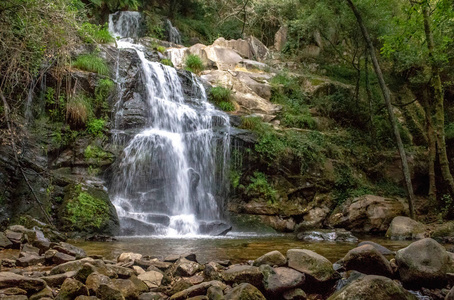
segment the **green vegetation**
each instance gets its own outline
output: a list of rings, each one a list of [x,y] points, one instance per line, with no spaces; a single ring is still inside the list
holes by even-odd
[[[100,26],[102,25],[97,25],[86,22],[81,25],[81,26],[78,32],[85,43],[89,43],[89,44],[94,42],[103,44],[108,43],[114,42],[115,40],[108,31],[107,24]]]
[[[163,54],[166,52],[166,47],[162,46],[158,46],[156,49],[157,51]]]
[[[188,55],[185,61],[185,65],[187,70],[196,74],[200,74],[200,73],[204,68],[203,63],[201,59],[198,55],[193,54],[189,54],[191,55]]]
[[[211,89],[209,97],[211,101],[217,105],[221,110],[226,111],[235,111],[235,106],[233,103],[233,93],[231,89],[226,88],[219,86],[218,87],[214,87]]]
[[[92,114],[91,99],[90,99],[84,95],[79,94],[71,98],[66,104],[66,120],[72,128],[83,128],[86,124]]]
[[[114,89],[114,85],[115,86],[113,81],[109,79],[100,79],[95,89],[94,108],[95,114],[107,118],[107,114],[109,110],[108,104],[107,100],[110,94]]]
[[[89,121],[87,125],[87,132],[91,135],[96,137],[100,137],[103,136],[104,130],[106,125],[106,121],[107,120],[94,118],[90,120]]]
[[[274,203],[277,199],[276,200],[277,193],[268,182],[266,177],[264,173],[258,172],[254,172],[253,176],[249,178],[251,182],[246,188],[246,194],[251,197],[256,198],[262,198],[269,203]]]
[[[87,71],[90,72],[99,73],[97,74],[108,76],[110,72],[109,68],[104,60],[96,54],[92,53],[93,54],[86,54],[78,56],[74,62],[73,61],[72,66],[81,70]]]
[[[224,111],[235,111],[235,107],[233,103],[229,102],[220,102],[218,105],[219,108]]]
[[[169,59],[161,59],[161,64],[169,66],[174,67],[172,61]]]

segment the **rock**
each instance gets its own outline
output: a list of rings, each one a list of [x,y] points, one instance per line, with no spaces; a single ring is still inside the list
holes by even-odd
[[[58,265],[61,264],[73,261],[77,260],[76,259],[75,257],[64,253],[58,252],[53,255],[52,257],[52,261],[53,263]]]
[[[420,239],[425,238],[426,227],[425,225],[410,218],[401,216],[398,216],[393,219],[386,234],[386,238],[387,237],[394,240]]]
[[[386,255],[394,255],[395,253],[395,252],[390,250],[383,246],[381,246],[381,245],[371,241],[364,241],[360,243],[359,242],[358,247],[360,246],[367,245],[371,245],[378,250],[381,254]]]
[[[266,60],[269,56],[269,51],[267,47],[259,40],[253,36],[248,36],[247,40],[250,46],[252,54],[252,58],[253,58],[260,62]]]
[[[284,292],[298,287],[302,285],[305,280],[305,276],[301,273],[292,269],[283,267],[279,267],[273,269],[271,273],[266,273],[264,276],[264,286],[266,291],[271,294],[276,295],[280,295]]]
[[[193,275],[198,271],[202,268],[201,267],[198,263],[183,258],[176,262],[176,266],[175,275],[180,276],[188,277]]]
[[[124,296],[122,295],[121,291],[110,285],[108,285],[102,284],[98,289],[96,293],[97,297],[103,300],[125,300]]]
[[[74,257],[77,259],[81,259],[87,257],[87,256],[86,252],[82,249],[72,245],[64,242],[60,242],[60,243],[52,248],[60,252]]]
[[[12,268],[16,267],[16,263],[15,260],[9,259],[3,259],[1,260],[0,261],[0,266],[6,268]]]
[[[374,246],[370,245],[364,245],[353,249],[349,251],[341,261],[341,263],[345,268],[347,270],[355,270],[365,274],[374,275],[379,275],[387,277],[391,277],[393,273],[390,263]]]
[[[332,264],[329,260],[322,256],[312,251],[304,249],[289,249],[287,252],[288,266],[298,271],[306,274],[314,278],[316,282],[325,282],[335,280],[340,277],[338,273],[334,270]]]
[[[140,295],[138,299],[141,300],[163,300],[169,298],[164,295],[160,293],[150,292],[148,293],[144,293]]]
[[[62,285],[57,297],[56,296],[56,300],[71,300],[77,297],[77,296],[84,295],[88,296],[89,294],[87,287],[82,283],[72,278],[67,278]]]
[[[213,46],[228,48],[235,50],[238,54],[245,58],[252,58],[252,55],[250,47],[248,41],[242,39],[232,40],[226,40],[222,37],[219,38],[213,42]]]
[[[204,50],[206,54],[208,59],[216,64],[218,70],[225,71],[230,70],[234,70],[238,64],[243,58],[235,51],[231,49],[215,46],[207,46]]]
[[[211,222],[200,222],[199,229],[199,233],[202,234],[214,236],[223,236],[227,234],[232,228],[232,226],[223,222],[218,221],[215,221]]]
[[[0,289],[6,288],[15,287],[28,291],[35,292],[42,290],[46,285],[46,284],[42,279],[26,277],[9,272],[0,272]]]
[[[394,217],[404,214],[407,210],[403,203],[397,200],[371,195],[365,195],[360,197],[352,199],[349,199],[337,208],[335,210],[329,218],[328,223],[329,226],[344,228],[353,232],[376,233],[381,233],[386,231]]]
[[[65,263],[59,265],[55,267],[50,270],[50,275],[53,275],[60,274],[72,271],[76,271],[80,270],[85,262],[86,261],[78,260],[76,261],[72,261]]]
[[[31,253],[35,254],[39,256],[40,254],[40,249],[36,247],[34,247],[31,245],[27,243],[28,244],[23,244],[22,247],[21,252],[24,252]]]
[[[145,270],[139,266],[133,266],[133,269],[136,275],[139,275],[145,273]]]
[[[139,260],[142,258],[142,254],[130,252],[126,252],[121,254],[120,255],[117,259],[118,262],[132,261]]]
[[[225,296],[225,300],[261,300],[265,300],[266,299],[260,291],[254,286],[248,283],[242,283],[237,286],[229,291]]]
[[[146,283],[141,280],[137,278],[138,277],[134,275],[129,278],[129,280],[135,285],[136,289],[139,291],[139,295],[141,293],[147,292],[150,290]]]
[[[454,243],[454,221],[450,221],[436,226],[433,231],[431,235],[432,238],[440,242],[447,243]]]
[[[24,256],[17,259],[16,261],[16,265],[22,267],[26,267],[44,263],[46,261],[45,260],[44,256],[40,256],[36,254],[30,253],[24,253],[22,252]]]
[[[130,278],[131,276],[135,275],[134,271],[131,269],[119,266],[113,265],[106,265],[106,267],[109,273],[113,273],[117,274],[119,278],[126,279]]]
[[[258,287],[262,286],[263,275],[259,268],[257,267],[245,265],[232,265],[230,268],[222,272],[221,275],[222,278],[226,283],[231,284],[237,283],[237,284],[246,282]]]
[[[28,297],[24,295],[10,295],[6,296],[0,298],[3,300],[28,300]]]
[[[211,281],[207,282],[204,282],[200,284],[196,285],[177,293],[173,294],[170,298],[172,300],[180,300],[185,299],[196,296],[203,295],[207,294],[207,290],[211,287],[213,286],[218,287],[222,290],[225,290],[226,286],[225,284],[219,281]]]
[[[284,48],[287,42],[288,28],[287,26],[281,26],[277,32],[276,33],[274,39],[274,47],[276,51],[281,52]]]
[[[95,300],[100,299],[95,296],[88,296],[82,295],[77,297],[76,296],[75,300]]]
[[[211,286],[207,291],[207,296],[209,300],[224,300],[224,296],[223,291],[220,287],[216,286]]]
[[[374,300],[378,299],[383,300],[416,300],[416,297],[407,291],[396,282],[388,278],[375,275],[368,275],[354,281],[350,284],[335,293],[328,298],[330,300],[352,300],[356,299],[367,300]]]
[[[43,277],[40,278],[46,282],[48,286],[53,287],[58,287],[62,285],[64,281],[68,278],[71,278],[75,276],[77,272],[75,271],[69,271],[69,272]]]
[[[114,279],[113,281],[113,285],[118,289],[126,300],[131,300],[138,299],[139,293],[139,291],[132,281],[127,279]]]
[[[10,248],[14,245],[13,244],[7,237],[3,232],[0,232],[0,249],[5,249]]]
[[[275,250],[267,253],[256,259],[253,264],[255,266],[259,266],[263,264],[267,264],[271,266],[282,266],[286,265],[287,261],[286,257],[281,253],[279,251]]]
[[[98,290],[101,285],[107,285],[112,286],[112,280],[108,277],[104,275],[97,273],[93,273],[88,276],[86,281],[85,283],[91,295],[92,294],[96,294]]]
[[[82,268],[78,270],[76,276],[75,274],[75,279],[76,279],[82,282],[86,282],[87,279],[89,275],[97,271],[96,267],[89,263],[85,263],[82,267]],[[102,274],[105,275],[107,274]]]
[[[160,286],[163,278],[164,277],[162,273],[154,271],[150,271],[146,272],[137,276],[137,278],[141,280],[150,288],[155,288]]]
[[[0,298],[4,297],[6,295],[27,295],[27,291],[24,290],[16,287],[10,287],[12,288],[8,288],[0,290]]]
[[[452,288],[451,289],[447,295],[446,294],[445,300],[454,300],[454,287]]]
[[[13,246],[19,246],[24,240],[24,235],[22,232],[18,232],[12,231],[8,229],[4,233],[9,240],[13,243]]]
[[[398,251],[397,251],[395,259],[398,266],[398,270],[401,280],[405,286],[414,287],[442,287],[445,285],[447,278],[447,271],[450,258],[444,247],[432,239],[426,238],[413,243],[407,247]]]
[[[31,296],[30,296],[29,300],[38,300],[44,298],[48,298],[53,299],[54,297],[52,289],[46,286],[46,287],[37,293],[36,293]]]
[[[306,294],[303,290],[298,288],[299,289],[294,289],[283,293],[282,296],[284,300],[305,300],[307,299],[307,295]]]
[[[297,238],[301,240],[308,241],[319,241],[342,242],[350,242],[354,243],[358,242],[358,238],[357,238],[350,232],[343,229],[339,229],[331,230],[327,229],[325,230],[321,229],[319,230],[304,231],[297,233]]]

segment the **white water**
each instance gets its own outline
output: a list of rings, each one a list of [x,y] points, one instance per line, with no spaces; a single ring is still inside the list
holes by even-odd
[[[191,95],[185,95],[180,77],[174,68],[147,60],[144,46],[134,43],[130,37],[137,37],[137,29],[140,22],[140,14],[133,12],[121,12],[110,16],[109,28],[114,36],[122,37],[116,42],[119,48],[133,49],[140,60],[146,97],[147,116],[147,125],[125,145],[111,188],[112,199],[120,219],[123,235],[148,235],[152,234],[174,236],[188,235],[192,236],[201,233],[200,227],[221,220],[226,183],[226,172],[229,153],[229,119],[226,114],[215,109],[207,100],[205,90],[199,79],[191,74],[192,90]],[[118,106],[122,105],[122,79],[117,71],[117,82],[120,86]],[[116,125],[122,116],[119,112],[115,118]],[[218,126],[223,131],[216,132]]]

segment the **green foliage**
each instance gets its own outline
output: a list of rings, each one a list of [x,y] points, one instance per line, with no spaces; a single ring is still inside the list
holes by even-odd
[[[109,68],[104,60],[104,59],[93,53],[91,54],[86,54],[78,56],[74,62],[73,61],[72,66],[81,70],[87,71],[90,72],[99,73],[97,74],[108,76],[110,72]]]
[[[162,46],[158,46],[156,50],[161,53],[164,54],[166,51],[166,47]]]
[[[86,129],[89,134],[96,137],[102,137],[106,126],[106,121],[103,119],[101,119],[91,118],[87,124],[87,129]]]
[[[214,87],[211,89],[209,97],[211,101],[217,105],[221,110],[226,111],[235,111],[235,105],[232,103],[233,99],[233,95],[232,90],[219,86],[218,87]]]
[[[277,193],[275,189],[269,184],[266,177],[264,173],[258,172],[254,172],[253,176],[250,179],[251,183],[246,187],[246,194],[251,197],[258,198],[262,198],[270,203],[274,203],[276,201]]]
[[[160,63],[164,65],[171,66],[169,67],[174,67],[172,61],[169,59],[161,59]]]
[[[240,184],[240,181],[242,174],[240,171],[236,170],[231,170],[229,174],[229,177],[231,185],[234,189],[238,188]]]
[[[452,219],[452,218],[454,214],[454,202],[450,194],[443,194],[440,200],[440,208],[441,206],[440,213],[442,219]]]
[[[191,55],[188,55],[185,61],[185,65],[188,71],[198,74],[204,69],[203,63],[201,59],[198,55],[193,54],[189,54]]]
[[[335,173],[336,177],[334,185],[334,196],[339,204],[343,203],[347,199],[353,197],[358,197],[367,194],[373,193],[371,189],[363,184],[358,178],[354,176],[350,167],[346,165],[340,165],[335,169]]]
[[[115,40],[109,32],[108,29],[107,25],[97,25],[86,22],[84,23],[83,23],[78,31],[80,35],[84,42],[88,43],[92,43],[94,42],[103,44],[108,43],[114,42]]]
[[[109,206],[101,199],[99,199],[82,190],[81,185],[77,185],[73,194],[74,198],[69,201],[66,206],[66,215],[65,220],[69,222],[70,229],[72,230],[83,231],[88,229],[86,228],[94,228],[98,229],[108,220]]]
[[[107,99],[110,94],[113,90],[115,85],[113,81],[109,79],[100,79],[98,82],[97,86],[95,88],[94,109],[98,114],[99,115],[104,115],[104,117],[107,117],[107,113],[109,108],[108,105]]]
[[[223,101],[218,104],[218,107],[222,110],[227,112],[231,111],[235,111],[235,107],[233,103],[229,102],[227,102]]]
[[[98,161],[107,159],[111,158],[111,154],[105,151],[101,148],[97,146],[88,145],[84,152],[84,157],[87,159],[93,159]]]
[[[92,115],[92,110],[91,99],[86,96],[82,94],[78,94],[70,98],[70,99],[66,104],[66,120],[68,124],[70,124],[71,128],[79,128],[84,127],[89,119]]]
[[[249,130],[257,132],[260,132],[264,131],[266,126],[270,126],[268,125],[263,123],[260,117],[256,117],[250,116],[246,117],[242,116],[241,119],[241,121],[240,128]]]
[[[65,98],[61,95],[57,95],[55,89],[51,87],[47,87],[44,97],[45,98],[46,108],[48,114],[52,121],[63,121],[65,116]]]

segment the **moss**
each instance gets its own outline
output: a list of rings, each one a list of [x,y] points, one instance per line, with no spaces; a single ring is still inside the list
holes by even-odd
[[[112,162],[114,158],[112,154],[103,150],[103,149],[97,146],[88,145],[84,152],[84,156],[85,158],[90,164],[95,165],[101,165],[105,162],[110,163]]]

